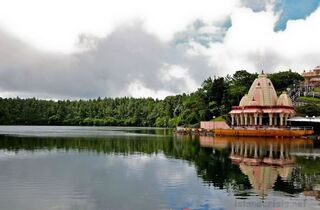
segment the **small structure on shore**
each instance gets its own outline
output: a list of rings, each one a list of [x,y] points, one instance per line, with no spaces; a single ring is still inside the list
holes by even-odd
[[[273,85],[270,79],[262,72],[255,80],[251,86],[249,90],[248,94],[244,95],[241,100],[238,106],[233,106],[231,112],[229,113],[231,116],[231,125],[234,126],[276,126],[282,126],[287,125],[287,119],[295,116],[295,113],[292,102],[287,93],[283,92],[278,98]]]

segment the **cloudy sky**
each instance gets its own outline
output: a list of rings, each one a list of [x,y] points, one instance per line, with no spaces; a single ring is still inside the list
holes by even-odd
[[[241,69],[246,69],[251,72],[258,72],[263,69],[267,72],[290,69],[301,72],[305,69],[311,69],[320,64],[320,0],[203,0],[163,0],[159,1],[141,0],[119,0],[115,1],[97,0],[0,0],[0,97],[36,97],[46,99],[71,99],[126,96],[163,98],[168,95],[194,91],[200,86],[202,81],[210,76],[225,76]]]

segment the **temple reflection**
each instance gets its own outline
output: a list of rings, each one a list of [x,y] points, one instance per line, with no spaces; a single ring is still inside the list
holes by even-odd
[[[311,140],[303,139],[276,139],[250,138],[228,137],[216,137],[200,136],[200,145],[203,147],[210,147],[214,149],[229,149],[230,153],[229,157],[233,164],[239,165],[241,172],[247,176],[252,187],[256,193],[263,198],[267,195],[273,187],[279,176],[282,181],[290,180],[295,164],[296,156],[300,154],[306,154],[312,150],[313,144]]]

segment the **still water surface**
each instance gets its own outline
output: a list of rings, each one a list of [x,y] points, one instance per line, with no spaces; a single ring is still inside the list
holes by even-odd
[[[170,130],[147,128],[87,127],[48,127],[0,126],[0,209],[12,210],[23,209],[29,210],[74,209],[86,210],[97,209],[213,209],[270,209],[274,210],[287,209],[320,209],[320,149],[316,142],[303,139],[288,140],[284,139],[252,139],[199,137],[201,138],[175,137]]]

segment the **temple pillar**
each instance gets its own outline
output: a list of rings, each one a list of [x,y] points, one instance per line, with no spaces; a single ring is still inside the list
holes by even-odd
[[[280,116],[280,126],[283,126],[283,121],[284,115],[282,114],[278,115]]]
[[[285,145],[285,158],[289,158],[290,157],[288,145]]]
[[[264,151],[264,146],[263,148],[261,143],[259,146],[259,156],[262,157],[264,152],[263,149]]]
[[[284,152],[283,143],[281,143],[280,146],[280,159],[284,159]]]
[[[240,125],[243,125],[244,124],[243,119],[243,114],[238,115],[240,116]]]
[[[285,114],[284,117],[284,125],[287,125],[288,114]]]
[[[269,113],[269,126],[272,126],[273,114],[271,113]]]
[[[259,115],[255,113],[254,116],[254,125],[256,126],[258,123],[258,119],[257,121],[258,116]]]
[[[269,143],[269,158],[273,158],[273,144],[271,143]]]
[[[260,114],[259,120],[259,124],[261,127],[262,124],[263,114]]]
[[[274,125],[277,126],[278,117],[276,116],[274,116]]]
[[[244,123],[246,127],[248,124],[248,114],[244,114]]]
[[[256,142],[254,144],[254,158],[258,158],[258,146]]]
[[[236,124],[238,127],[240,123],[239,120],[239,115],[235,115],[236,120]]]
[[[231,125],[234,126],[234,114],[231,114]]]
[[[253,118],[252,114],[249,114],[249,125],[253,125]]]
[[[233,141],[231,144],[231,155],[234,155],[234,150],[235,152],[234,147],[235,147]]]
[[[248,152],[247,143],[245,143],[244,152],[244,157],[247,157]]]

